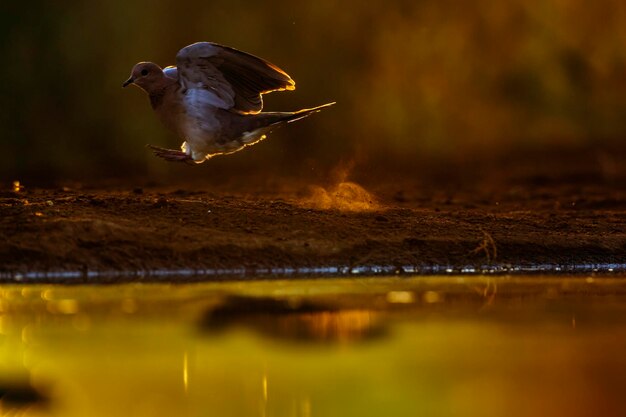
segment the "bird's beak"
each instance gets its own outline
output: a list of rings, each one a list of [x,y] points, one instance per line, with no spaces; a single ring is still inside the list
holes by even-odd
[[[130,78],[123,83],[123,87],[127,87],[129,85],[134,83],[134,80],[132,76]]]

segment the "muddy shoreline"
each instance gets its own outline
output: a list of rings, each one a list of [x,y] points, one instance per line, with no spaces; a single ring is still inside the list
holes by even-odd
[[[622,272],[626,263],[626,197],[620,172],[607,178],[587,172],[577,175],[546,172],[545,164],[543,170],[507,171],[510,175],[488,175],[468,181],[438,183],[412,180],[413,176],[378,179],[353,177],[318,186],[302,180],[244,181],[245,187],[202,183],[178,185],[115,182],[107,184],[60,183],[42,188],[33,183],[19,189],[6,189],[0,195],[0,280],[94,282],[158,280],[174,281],[332,275],[410,273],[500,273],[523,272]],[[175,270],[187,275],[175,277]]]

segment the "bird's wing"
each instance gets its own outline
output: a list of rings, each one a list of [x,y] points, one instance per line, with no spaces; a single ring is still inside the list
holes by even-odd
[[[188,46],[180,50],[176,58],[178,70],[178,81],[184,89],[200,89],[207,90],[215,96],[214,104],[221,108],[228,109],[233,109],[242,113],[257,113],[262,110],[263,104],[261,95],[272,91],[289,90],[295,90],[295,82],[281,69],[262,59],[232,48],[208,42],[200,42]]]

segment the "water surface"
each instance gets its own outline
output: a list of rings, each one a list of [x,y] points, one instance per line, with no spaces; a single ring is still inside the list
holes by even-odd
[[[0,414],[34,416],[181,416],[459,416],[624,415],[623,392],[626,381],[626,281],[619,277],[584,276],[572,277],[443,277],[365,278],[176,284],[131,284],[104,286],[12,285],[0,286]]]

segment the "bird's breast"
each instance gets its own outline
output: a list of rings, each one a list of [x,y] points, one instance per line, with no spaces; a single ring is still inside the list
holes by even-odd
[[[149,95],[150,103],[153,109],[156,110],[163,105],[164,98],[166,93],[165,94],[165,90],[159,90],[155,92],[151,92]]]
[[[212,149],[216,140],[222,136],[222,123],[217,116],[217,112],[225,112],[215,106],[212,96],[196,89],[171,88],[166,90],[161,94],[150,94],[150,100],[155,112],[163,125],[188,142],[194,150],[200,150],[208,152]]]
[[[186,111],[181,98],[175,89],[167,89],[160,92],[154,92],[149,95],[151,104],[158,118],[166,128],[180,136],[184,136],[184,128]]]

